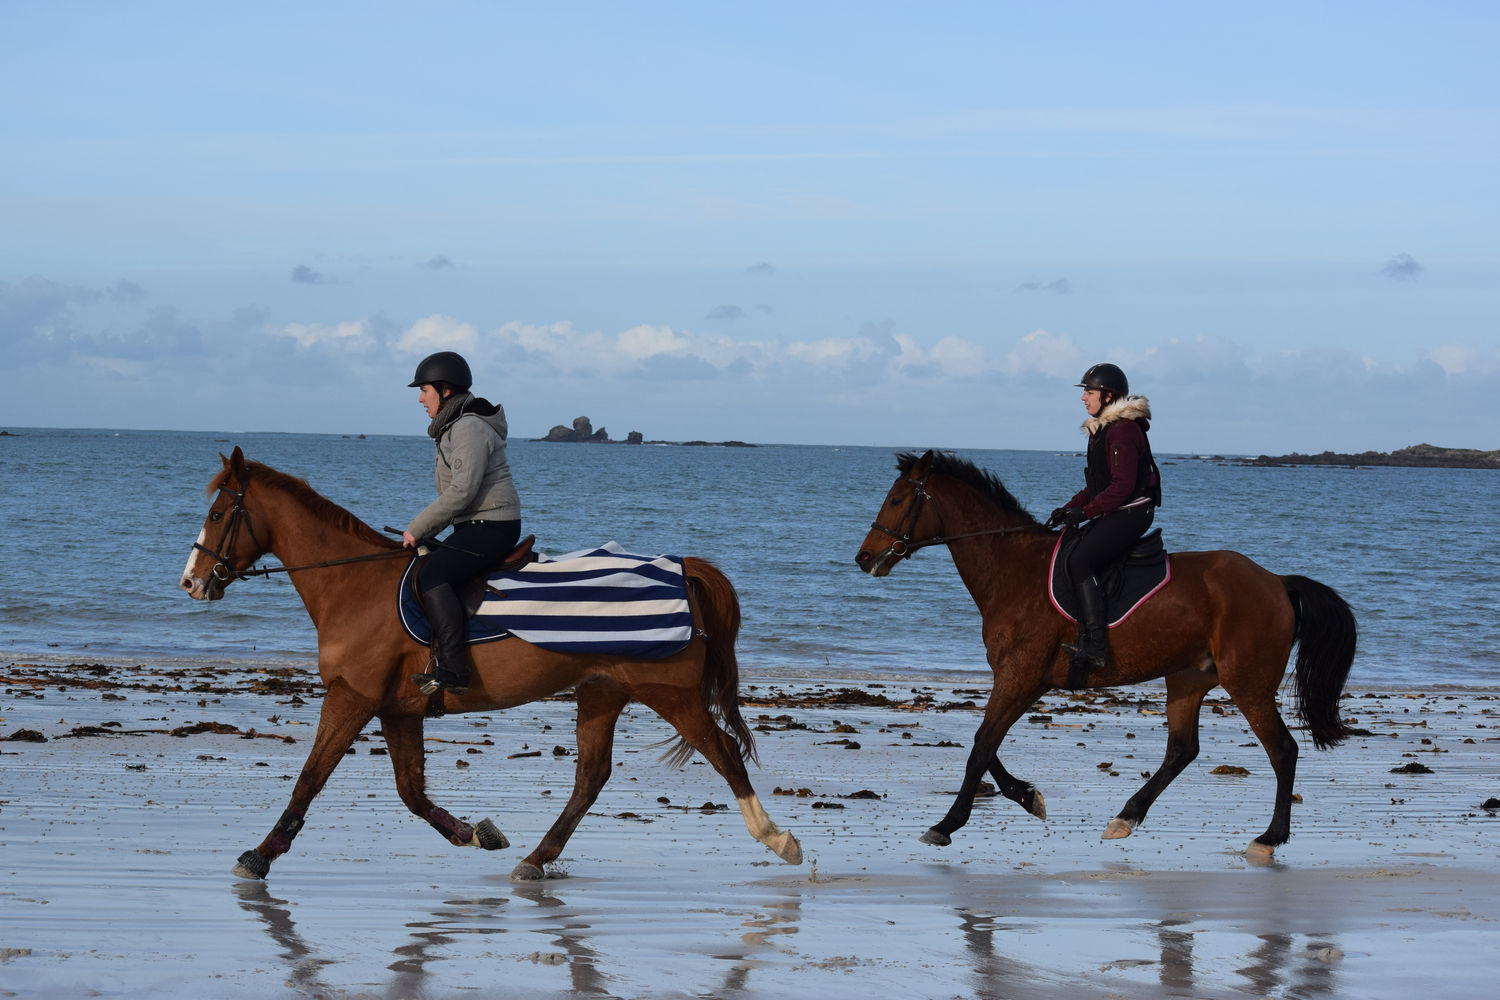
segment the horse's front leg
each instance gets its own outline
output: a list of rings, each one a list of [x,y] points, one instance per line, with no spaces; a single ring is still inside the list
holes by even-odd
[[[265,879],[272,862],[289,850],[293,840],[302,827],[306,811],[364,725],[373,717],[376,703],[355,693],[339,679],[330,687],[325,697],[313,746],[297,780],[289,804],[265,840],[257,848],[242,853],[231,871],[240,878]]]
[[[988,768],[990,775],[995,779],[999,793],[1008,799],[1015,802],[1032,815],[1040,819],[1046,820],[1046,809],[1044,797],[1034,785],[1012,775],[1006,770],[997,754],[992,759]]]
[[[380,717],[400,798],[413,814],[424,820],[453,845],[478,847],[487,850],[505,849],[510,842],[489,818],[472,825],[456,818],[428,798],[425,787],[425,755],[423,741],[423,716],[385,714]]]
[[[514,868],[511,878],[520,881],[533,881],[544,878],[544,866],[557,858],[579,823],[592,805],[612,772],[612,752],[616,721],[630,698],[617,682],[606,678],[594,678],[577,687],[577,758],[574,788],[562,811],[535,849]]]
[[[1171,782],[1196,758],[1199,752],[1199,722],[1201,706],[1206,695],[1218,682],[1216,672],[1191,668],[1168,675],[1166,679],[1167,695],[1166,712],[1168,731],[1167,744],[1163,764],[1131,798],[1106,827],[1101,838],[1107,840],[1127,837],[1143,822],[1150,807]]]
[[[992,691],[986,706],[984,720],[978,728],[966,765],[963,781],[952,805],[944,817],[921,836],[921,842],[936,846],[948,846],[951,842],[951,834],[966,824],[971,814],[975,794],[982,775],[998,766],[997,780],[1005,784],[1005,778],[1010,778],[1013,790],[1017,790],[1016,801],[1020,802],[1025,794],[1017,789],[1017,779],[1011,778],[999,763],[997,751],[1010,727],[1040,695],[1040,690],[1023,697],[997,687]]]

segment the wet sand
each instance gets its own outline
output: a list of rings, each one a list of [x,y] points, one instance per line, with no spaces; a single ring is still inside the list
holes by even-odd
[[[725,784],[701,762],[671,771],[657,760],[666,725],[637,705],[620,721],[614,776],[545,882],[513,884],[508,873],[553,820],[573,781],[572,703],[558,699],[491,716],[454,716],[428,723],[428,784],[434,799],[458,816],[493,819],[514,844],[498,853],[451,847],[400,804],[374,723],[310,810],[307,826],[264,883],[230,876],[236,855],[259,842],[280,813],[311,741],[319,699],[305,671],[9,664],[0,674],[0,996],[513,997],[1363,997],[1492,997],[1500,968],[1500,814],[1482,803],[1500,795],[1500,697],[1484,691],[1391,692],[1353,686],[1344,713],[1369,733],[1329,753],[1302,746],[1292,838],[1266,866],[1240,853],[1268,821],[1274,785],[1266,758],[1231,704],[1213,697],[1203,715],[1203,752],[1129,839],[1100,842],[1103,827],[1161,758],[1165,739],[1160,686],[1047,699],[1017,725],[1002,751],[1008,767],[1045,793],[1049,819],[1037,820],[1002,798],[983,798],[947,849],[918,843],[956,790],[985,691],[972,682],[858,684],[876,703],[849,705],[848,681],[744,679],[763,762],[751,775],[771,817],[801,839],[807,861],[788,867],[750,838]]]

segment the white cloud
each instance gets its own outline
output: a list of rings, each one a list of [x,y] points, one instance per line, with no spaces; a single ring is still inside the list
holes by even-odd
[[[294,339],[299,348],[306,350],[317,345],[330,344],[366,350],[374,345],[368,326],[364,321],[345,321],[333,325],[293,323],[285,325],[280,331],[281,335]]]
[[[1488,375],[1500,372],[1500,348],[1493,348],[1483,351],[1471,344],[1445,344],[1432,349],[1424,357],[1440,366],[1447,375]]]
[[[435,314],[415,322],[395,343],[398,350],[415,354],[424,354],[441,350],[473,350],[479,341],[476,328],[472,325],[441,314]]]
[[[989,367],[984,350],[981,346],[957,337],[949,336],[939,340],[928,352],[930,358],[940,366],[944,373],[953,376],[976,375]]]
[[[690,342],[667,326],[641,325],[625,331],[618,336],[617,343],[619,350],[628,357],[639,359],[665,354],[682,353],[690,352]]]
[[[1067,334],[1055,334],[1041,328],[1025,335],[1007,355],[1004,367],[1009,374],[1037,373],[1051,377],[1064,377],[1075,376],[1081,372],[1081,352]]]

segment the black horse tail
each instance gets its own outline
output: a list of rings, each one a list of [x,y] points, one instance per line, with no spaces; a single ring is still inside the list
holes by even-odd
[[[1295,636],[1298,648],[1295,664],[1295,679],[1299,716],[1306,725],[1317,749],[1328,749],[1342,743],[1354,732],[1339,716],[1339,702],[1355,654],[1357,634],[1356,620],[1347,602],[1333,588],[1303,576],[1283,576],[1284,585],[1297,613]]]
[[[685,557],[684,571],[695,598],[707,644],[700,694],[704,706],[735,742],[744,760],[758,763],[758,755],[752,731],[742,717],[739,705],[739,674],[735,646],[741,623],[741,611],[735,588],[725,574],[709,562],[695,557]],[[679,767],[691,756],[693,749],[684,739],[666,756],[669,763]]]

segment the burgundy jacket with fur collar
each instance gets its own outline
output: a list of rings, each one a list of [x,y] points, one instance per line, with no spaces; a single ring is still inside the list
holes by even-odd
[[[1133,500],[1148,496],[1156,504],[1160,504],[1160,482],[1147,437],[1151,417],[1149,400],[1142,396],[1126,396],[1105,406],[1097,416],[1092,416],[1081,425],[1089,435],[1087,474],[1088,485],[1067,503],[1067,507],[1081,507],[1090,520],[1115,510]]]

